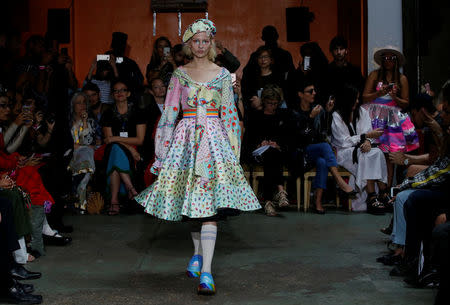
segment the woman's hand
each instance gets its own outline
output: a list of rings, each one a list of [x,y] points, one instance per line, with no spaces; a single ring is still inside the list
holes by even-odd
[[[30,166],[35,166],[41,163],[42,158],[35,157],[31,157],[27,159],[23,159],[18,162],[17,166],[20,168]]]
[[[262,141],[258,146],[258,148],[266,145],[269,145],[269,142],[266,140]]]
[[[16,118],[14,121],[14,123],[18,126],[22,126],[20,125],[24,124],[25,118],[26,116],[22,111]]]
[[[438,216],[437,217],[435,221],[435,226],[442,224],[446,222],[447,222],[446,214],[444,213],[443,213]]]
[[[331,112],[333,109],[335,105],[335,101],[334,98],[330,98],[327,103],[325,107],[325,109],[327,112]]]
[[[105,144],[110,144],[116,142],[118,141],[116,140],[120,137],[114,136],[110,136],[112,137],[105,137],[105,141],[104,139]]]
[[[38,111],[35,115],[35,120],[38,125],[40,125],[40,124],[42,121],[44,117],[44,115],[42,111]]]
[[[390,152],[389,155],[389,159],[393,164],[402,165],[403,167],[405,159],[407,158],[403,152],[399,151],[397,152]]]
[[[262,109],[262,102],[260,98],[256,96],[252,96],[250,99],[251,103],[251,107],[258,110]]]
[[[370,151],[371,149],[371,145],[370,141],[366,140],[360,147],[362,153],[366,153]]]
[[[241,80],[238,78],[236,78],[236,81],[231,85],[233,85],[233,89],[234,93],[238,95],[238,96],[242,96],[241,89]]]
[[[134,149],[135,150],[131,150],[131,152],[133,159],[137,162],[141,160],[141,156],[140,156],[139,152],[138,152]]]
[[[322,110],[323,109],[321,105],[317,105],[311,110],[310,117],[310,118],[314,118],[318,115],[319,115]]]
[[[390,90],[388,89],[389,90],[388,93],[391,97],[393,100],[397,100],[398,98],[397,94],[398,90],[397,86],[395,84]]]
[[[109,63],[111,66],[112,67],[114,68],[116,65],[116,57],[112,54],[110,54]]]
[[[47,130],[51,135],[53,132],[53,130],[55,125],[55,121],[51,122],[51,123],[47,121],[46,122],[47,126]]]
[[[281,149],[279,145],[274,141],[268,141],[268,145],[270,145],[272,147],[281,151]]]
[[[7,189],[8,189],[12,188],[15,184],[13,180],[5,173],[0,177],[0,188]]]
[[[366,132],[366,137],[371,138],[379,138],[382,134],[383,136],[384,130],[382,128],[378,128],[373,130],[372,130],[367,133]]]

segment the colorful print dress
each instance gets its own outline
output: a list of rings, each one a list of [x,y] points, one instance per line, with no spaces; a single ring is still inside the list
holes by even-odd
[[[370,103],[363,106],[369,113],[372,123],[372,129],[380,128],[384,129],[383,135],[375,142],[379,144],[379,147],[384,153],[402,151],[403,152],[408,152],[417,149],[419,146],[418,136],[415,130],[415,128],[408,114],[402,112],[390,95],[388,94],[377,98]],[[379,82],[376,88],[377,91],[381,90],[383,83]]]
[[[155,140],[156,160],[151,169],[153,173],[158,174],[158,179],[134,199],[142,205],[147,213],[164,220],[179,221],[186,217],[193,219],[209,218],[220,215],[222,211],[252,211],[260,208],[260,204],[246,180],[239,162],[240,146],[240,131],[238,114],[234,102],[231,75],[224,67],[214,79],[206,83],[200,83],[193,80],[181,66],[172,75],[169,86],[163,113],[157,128]],[[181,110],[184,116],[178,121]]]

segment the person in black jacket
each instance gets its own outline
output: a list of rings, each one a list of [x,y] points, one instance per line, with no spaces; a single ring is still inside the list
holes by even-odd
[[[323,191],[326,187],[326,182],[329,170],[337,183],[339,188],[349,196],[354,197],[356,193],[342,178],[338,171],[336,157],[330,145],[327,141],[327,129],[330,125],[331,117],[331,112],[334,107],[334,101],[332,100],[327,103],[324,110],[321,105],[314,105],[316,93],[313,78],[305,78],[297,83],[298,95],[300,99],[300,106],[298,111],[294,111],[289,123],[290,139],[290,148],[294,171],[300,169],[300,171],[304,170],[303,165],[304,165],[303,158],[309,163],[316,167],[316,174],[313,186],[315,187],[315,211],[320,214],[326,213],[321,204]]]
[[[280,109],[279,106],[283,98],[281,88],[273,85],[269,85],[264,88],[261,96],[263,109],[255,112],[253,117],[250,118],[248,126],[248,145],[253,153],[254,158],[263,164],[264,174],[263,194],[265,202],[264,206],[267,216],[276,216],[274,203],[281,207],[285,207],[289,205],[287,194],[283,186],[283,168],[285,156],[287,150],[285,137],[286,133],[286,126],[287,114],[285,109]],[[256,154],[256,148],[261,152]]]

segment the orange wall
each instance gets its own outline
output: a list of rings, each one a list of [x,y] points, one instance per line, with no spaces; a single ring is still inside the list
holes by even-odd
[[[150,59],[153,41],[159,36],[168,36],[173,45],[182,41],[178,34],[178,22],[176,13],[161,13],[157,15],[157,36],[153,37],[152,32],[153,19],[149,0],[74,0],[72,9],[73,17],[73,37],[69,46],[69,52],[74,58],[76,75],[79,80],[83,80],[95,55],[100,54],[108,49],[111,39],[111,33],[115,31],[125,32],[129,35],[128,42],[130,46],[129,57],[136,61],[144,74],[146,66]],[[280,36],[279,44],[292,53],[296,66],[299,60],[299,48],[302,43],[287,43],[286,37],[285,8],[299,6],[300,0],[209,0],[209,18],[215,22],[218,29],[217,39],[222,41],[227,48],[238,57],[242,64],[241,69],[246,63],[252,51],[262,44],[261,31],[265,25],[272,24],[278,29]],[[311,39],[318,42],[328,56],[328,43],[337,33],[337,0],[304,0],[302,5],[307,6],[315,13],[315,20],[311,25]],[[30,14],[30,29],[32,33],[42,34],[46,32],[47,9],[52,8],[68,8],[73,0],[29,0]],[[182,30],[195,19],[205,16],[200,13],[182,13]]]

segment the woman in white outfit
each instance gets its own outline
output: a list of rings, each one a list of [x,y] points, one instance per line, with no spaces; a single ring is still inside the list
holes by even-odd
[[[355,189],[361,193],[367,191],[367,209],[370,213],[379,214],[384,213],[384,206],[382,202],[386,194],[387,172],[386,162],[383,154],[381,150],[373,145],[373,140],[379,137],[383,134],[383,130],[379,129],[372,130],[371,120],[368,112],[359,105],[359,94],[356,88],[345,86],[336,95],[336,110],[333,114],[332,127],[332,138],[331,143],[337,152],[337,163],[355,176]],[[375,183],[377,183],[380,195],[377,195],[375,188]]]

